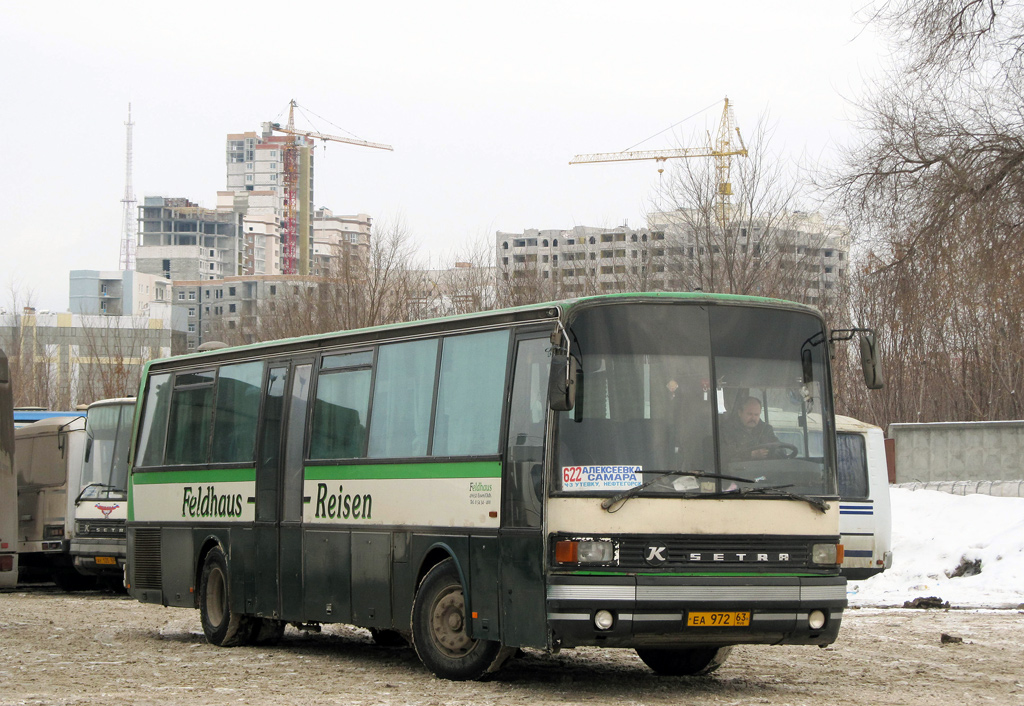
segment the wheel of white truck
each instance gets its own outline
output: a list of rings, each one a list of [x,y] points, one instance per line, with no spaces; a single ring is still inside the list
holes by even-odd
[[[424,665],[439,677],[454,680],[473,680],[482,677],[498,656],[500,646],[498,642],[474,639],[468,636],[464,591],[453,560],[447,559],[431,569],[421,583],[414,601],[412,617],[412,635],[414,648]]]

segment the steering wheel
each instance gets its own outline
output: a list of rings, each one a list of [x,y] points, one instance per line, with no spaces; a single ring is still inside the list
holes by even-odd
[[[774,459],[790,459],[794,458],[798,455],[799,451],[795,445],[784,442],[777,441],[758,444],[750,447],[751,457],[755,451],[764,449],[768,451],[767,458]]]

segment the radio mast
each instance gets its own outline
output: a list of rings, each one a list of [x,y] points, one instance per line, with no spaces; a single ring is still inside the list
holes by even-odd
[[[119,263],[119,270],[135,270],[135,263],[137,232],[137,202],[134,196],[132,182],[132,132],[134,124],[131,119],[131,107],[129,102],[128,109],[128,120],[125,124],[127,133],[126,152],[126,175],[124,196],[122,200],[123,208],[123,217],[122,234]]]

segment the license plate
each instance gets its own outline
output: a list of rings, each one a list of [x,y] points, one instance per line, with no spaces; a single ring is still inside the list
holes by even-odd
[[[750,612],[692,612],[687,615],[687,626],[700,627],[741,627],[750,625]]]
[[[97,564],[112,565],[116,565],[116,557],[111,557],[99,556],[95,558],[96,565]]]

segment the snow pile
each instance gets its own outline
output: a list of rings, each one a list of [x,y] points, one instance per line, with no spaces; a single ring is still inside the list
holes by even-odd
[[[936,491],[891,488],[893,565],[890,569],[869,579],[849,583],[850,606],[900,606],[914,598],[935,596],[955,607],[1016,608],[1024,603],[1024,499],[978,495],[957,496]]]

